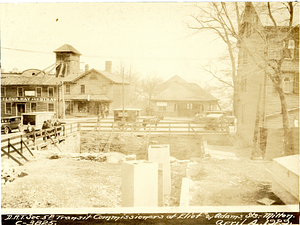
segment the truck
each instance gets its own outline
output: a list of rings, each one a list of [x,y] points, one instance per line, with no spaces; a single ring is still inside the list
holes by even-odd
[[[29,122],[34,129],[34,130],[38,131],[38,130],[42,129],[42,128],[44,121],[50,120],[54,121],[56,119],[55,112],[31,112],[29,113],[22,113],[22,122],[23,126],[26,126]]]

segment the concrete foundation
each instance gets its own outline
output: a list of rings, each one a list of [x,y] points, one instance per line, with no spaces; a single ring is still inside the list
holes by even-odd
[[[163,189],[164,195],[168,195],[171,194],[171,183],[170,164],[170,152],[169,145],[164,145],[166,144],[162,145],[150,145],[148,149],[148,160],[151,162],[161,163],[162,164],[163,174]]]
[[[123,162],[122,167],[122,207],[158,207],[158,163],[154,163],[141,160],[135,160],[133,161],[127,161]]]

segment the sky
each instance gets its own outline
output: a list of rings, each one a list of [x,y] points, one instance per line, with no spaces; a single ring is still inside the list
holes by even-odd
[[[208,33],[199,33],[192,36],[193,32],[184,22],[188,22],[193,11],[192,3],[111,3],[101,3],[36,3],[0,4],[1,30],[1,66],[7,72],[15,68],[21,71],[33,68],[42,70],[55,63],[55,57],[54,50],[65,44],[70,44],[81,53],[81,68],[83,69],[85,64],[89,64],[89,68],[104,70],[106,61],[112,61],[113,68],[122,64],[126,66],[131,65],[142,78],[153,73],[166,80],[175,75],[179,75],[187,81],[202,84],[209,81],[213,78],[201,69],[201,65],[207,64],[210,60],[214,60],[226,50],[226,46],[219,40],[215,40],[215,36]]]

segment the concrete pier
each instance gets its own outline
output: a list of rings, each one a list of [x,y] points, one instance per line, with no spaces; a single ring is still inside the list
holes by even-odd
[[[158,207],[158,163],[155,163],[142,160],[134,160],[132,161],[127,161],[123,162],[122,167],[122,207]]]

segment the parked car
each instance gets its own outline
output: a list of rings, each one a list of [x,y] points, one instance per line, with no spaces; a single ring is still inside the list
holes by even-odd
[[[1,132],[5,133],[3,134],[7,134],[9,133],[13,130],[18,129],[20,131],[22,131],[22,117],[18,116],[13,116],[15,117],[5,117],[1,118]]]
[[[204,115],[199,113],[195,115],[193,119],[194,122],[197,123],[201,123],[203,121]]]
[[[221,131],[228,130],[228,124],[226,120],[224,115],[222,114],[210,114],[206,116],[205,115],[204,121],[205,125],[205,129],[210,130],[219,130]]]

